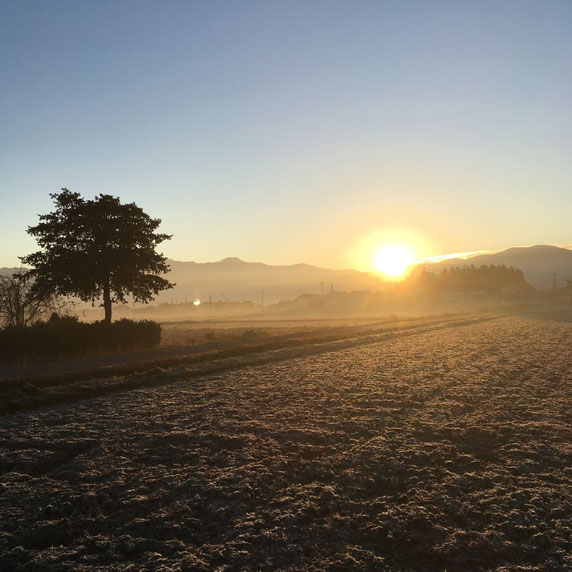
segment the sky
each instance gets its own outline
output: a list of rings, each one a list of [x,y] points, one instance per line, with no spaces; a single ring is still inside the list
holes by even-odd
[[[176,260],[213,261],[229,256],[272,264],[309,263],[324,267],[368,269],[376,243],[411,242],[418,256],[500,249],[518,245],[572,245],[572,8],[570,0],[386,1],[291,0],[287,1],[0,0],[0,266],[19,266],[19,258],[38,249],[25,229],[54,207],[49,195],[64,187],[90,198],[103,192],[137,204],[162,223],[160,230],[174,236],[159,248],[167,256]]]

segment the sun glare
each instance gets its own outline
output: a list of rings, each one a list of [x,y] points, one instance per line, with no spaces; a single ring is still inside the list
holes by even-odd
[[[414,256],[412,251],[406,246],[399,244],[388,244],[379,248],[375,254],[374,263],[374,267],[377,272],[383,274],[387,277],[395,280],[404,278],[409,268],[414,261]]]
[[[366,230],[345,251],[349,266],[364,272],[374,272],[379,274],[383,279],[397,282],[404,279],[416,264],[436,250],[430,238],[414,228],[399,226],[385,226]]]

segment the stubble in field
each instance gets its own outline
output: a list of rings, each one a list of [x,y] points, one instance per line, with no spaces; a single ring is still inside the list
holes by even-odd
[[[0,491],[0,566],[4,569],[89,569],[98,565],[121,569],[366,569],[565,569],[572,566],[569,421],[572,368],[572,325],[504,317],[491,322],[454,327],[379,343],[219,374],[150,389],[120,393],[80,403],[7,416],[0,420],[3,476]]]

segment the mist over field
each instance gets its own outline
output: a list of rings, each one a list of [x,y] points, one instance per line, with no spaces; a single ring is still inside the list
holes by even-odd
[[[219,262],[207,263],[168,261],[170,269],[166,276],[174,283],[174,288],[159,293],[151,304],[134,304],[132,300],[125,306],[119,305],[116,311],[123,316],[169,320],[186,319],[204,320],[235,316],[253,316],[265,313],[273,315],[336,316],[343,314],[365,314],[422,313],[452,310],[476,310],[491,302],[523,300],[536,300],[552,296],[567,301],[567,283],[572,279],[572,251],[566,248],[539,246],[512,248],[493,254],[479,255],[468,258],[419,263],[409,268],[410,278],[402,284],[389,281],[379,273],[350,270],[332,270],[301,264],[282,266],[246,262],[236,258],[227,258]],[[522,271],[522,279],[501,278],[495,283],[486,284],[475,282],[469,286],[445,289],[440,293],[431,293],[415,279],[420,270],[437,275],[452,269],[480,268],[484,266],[513,268]],[[86,319],[98,319],[101,313],[97,305],[77,303],[74,312]],[[8,275],[18,269],[0,268],[0,275]]]

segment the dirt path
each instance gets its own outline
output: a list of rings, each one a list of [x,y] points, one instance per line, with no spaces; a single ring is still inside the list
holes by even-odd
[[[503,318],[379,340],[251,367],[244,367],[137,390],[0,418],[0,570],[308,570],[570,570],[572,561],[570,409],[572,389],[572,325],[512,318]]]

